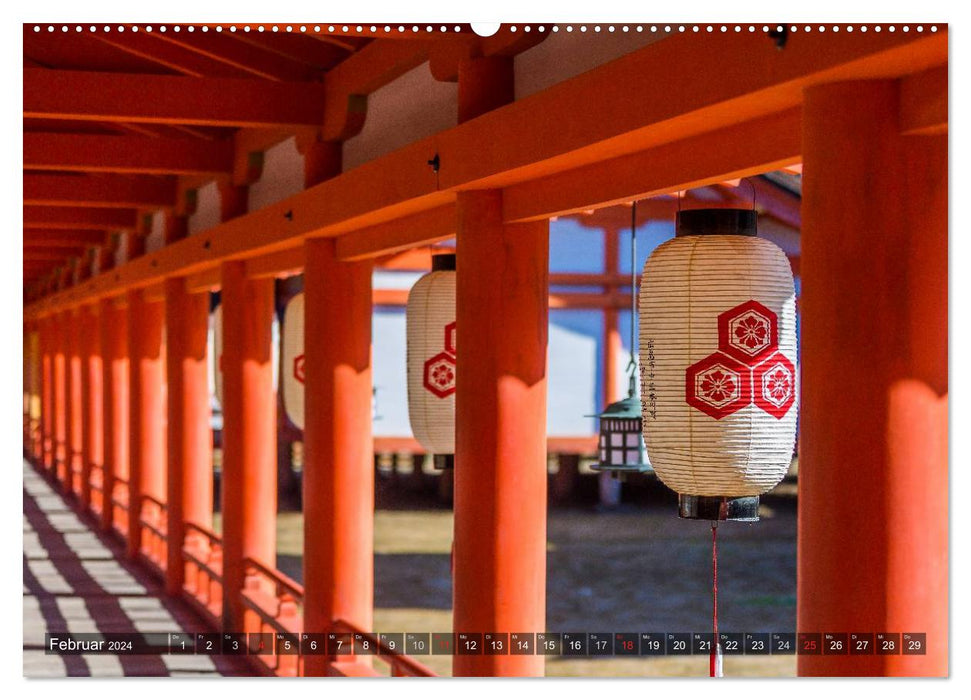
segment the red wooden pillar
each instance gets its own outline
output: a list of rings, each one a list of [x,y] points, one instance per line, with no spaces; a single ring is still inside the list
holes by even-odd
[[[947,136],[901,136],[898,125],[898,84],[891,80],[822,85],[807,90],[803,113],[804,168],[802,254],[802,394],[799,513],[798,628],[802,631],[926,632],[925,655],[799,656],[798,668],[801,675],[946,675],[948,671],[947,160]]]
[[[167,524],[168,552],[165,581],[168,594],[177,596],[182,590],[185,570],[182,555],[186,521],[208,529],[212,523],[212,438],[207,359],[207,341],[209,310],[208,294],[190,294],[186,288],[184,277],[165,280],[167,403],[168,415]]]
[[[68,471],[67,450],[68,414],[67,401],[67,360],[69,313],[62,312],[53,317],[55,341],[53,368],[53,389],[54,441],[53,449],[55,482],[68,493],[70,475]]]
[[[348,263],[337,261],[334,239],[311,239],[306,242],[305,285],[305,357],[306,379],[305,464],[303,479],[303,506],[305,521],[304,570],[305,594],[304,629],[320,633],[329,630],[335,620],[343,620],[370,632],[373,613],[373,531],[374,485],[372,419],[371,323],[372,313],[371,262]],[[321,675],[326,671],[327,658],[306,656],[304,675]]]
[[[544,630],[545,622],[547,460],[546,456],[546,366],[548,323],[548,221],[504,226],[502,219],[502,195],[498,190],[459,193],[457,249],[457,322],[459,353],[457,357],[454,582],[454,632],[484,633],[489,631]],[[453,660],[454,675],[542,676],[545,664],[542,655],[456,656]]]
[[[277,497],[275,405],[272,381],[271,327],[273,314],[273,279],[247,279],[243,261],[231,261],[222,264],[223,388],[223,429],[222,516],[224,597],[223,626],[226,631],[244,631],[244,617],[240,594],[244,586],[245,572],[244,559],[250,558],[273,569],[276,563],[276,513]]]
[[[101,519],[101,526],[104,531],[110,531],[113,526],[114,511],[113,502],[116,479],[127,481],[129,477],[129,372],[128,341],[128,315],[126,310],[117,307],[113,300],[105,299],[100,304],[100,344],[102,359],[104,408],[103,433],[104,459],[103,479],[104,507]]]
[[[55,339],[53,331],[54,322],[53,317],[48,316],[41,319],[40,330],[41,364],[41,463],[46,471],[53,472],[54,468],[54,388],[54,371]]]
[[[67,432],[67,457],[68,487],[70,492],[80,497],[82,490],[83,436],[83,419],[84,397],[82,383],[82,310],[81,308],[67,312],[68,325],[67,370],[67,395],[68,399]]]
[[[132,559],[138,555],[141,545],[141,514],[145,495],[165,502],[166,427],[163,348],[162,343],[164,302],[146,300],[143,289],[128,292],[128,344],[130,360],[130,396],[129,409],[130,453],[128,506],[129,510],[129,523],[126,553]]]
[[[103,465],[103,397],[102,386],[103,382],[99,330],[101,318],[96,309],[89,307],[83,307],[79,316],[81,343],[80,391],[82,404],[81,409],[81,485],[80,497],[82,505],[86,508],[91,508],[91,475],[93,469],[101,469]]]

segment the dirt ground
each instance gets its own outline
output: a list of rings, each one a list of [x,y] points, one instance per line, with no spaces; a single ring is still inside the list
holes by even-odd
[[[658,483],[642,489],[614,512],[599,512],[594,497],[571,507],[551,507],[548,520],[547,630],[555,632],[700,632],[711,631],[711,544],[709,523],[679,520],[674,496]],[[451,632],[451,584],[448,561],[452,538],[452,511],[432,495],[407,488],[399,481],[378,475],[375,527],[375,629],[380,632]],[[726,632],[790,632],[795,630],[796,554],[795,486],[785,483],[763,501],[760,523],[723,523],[719,528],[719,628]],[[551,676],[707,676],[708,656],[627,658],[547,658],[546,673]],[[289,575],[301,581],[302,514],[281,513],[278,522],[278,566]],[[725,676],[795,676],[795,656],[725,657]],[[426,656],[419,659],[442,676],[451,674],[451,656]]]

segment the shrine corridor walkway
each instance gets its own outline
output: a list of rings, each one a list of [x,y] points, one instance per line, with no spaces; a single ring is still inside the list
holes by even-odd
[[[166,597],[159,582],[125,562],[122,544],[113,538],[97,532],[88,518],[79,516],[75,509],[25,460],[23,486],[24,536],[23,587],[23,674],[27,677],[95,676],[193,676],[254,675],[242,659],[197,655],[146,655],[130,656],[98,655],[58,656],[44,654],[45,632],[201,632],[212,631],[183,603]]]

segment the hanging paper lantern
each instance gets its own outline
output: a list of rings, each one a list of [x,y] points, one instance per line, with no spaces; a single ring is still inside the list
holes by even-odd
[[[282,370],[283,374],[282,389],[283,405],[288,419],[299,429],[304,429],[304,391],[305,375],[304,352],[304,293],[299,293],[288,302],[284,312],[282,334]]]
[[[410,423],[415,437],[424,448],[435,455],[435,463],[437,468],[450,468],[453,462],[456,364],[456,308],[455,255],[447,254],[432,256],[432,271],[417,281],[410,291],[406,310],[408,397]]]
[[[790,265],[781,248],[756,236],[756,213],[750,210],[702,209],[679,212],[677,237],[658,247],[645,264],[640,295],[640,352],[643,425],[645,440],[654,470],[666,485],[678,492],[682,518],[758,520],[758,497],[779,483],[790,466],[796,432],[797,396],[795,291]]]

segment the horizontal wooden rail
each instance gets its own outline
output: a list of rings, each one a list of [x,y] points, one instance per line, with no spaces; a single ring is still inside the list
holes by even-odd
[[[380,640],[377,635],[361,630],[344,620],[336,620],[333,626],[335,632],[358,635],[368,642],[375,650],[374,657],[387,664],[390,668],[392,677],[432,677],[437,675],[430,669],[416,660],[398,651],[393,650]]]
[[[183,593],[192,606],[217,630],[221,625],[223,593],[222,560],[222,539],[210,530],[192,523],[185,523],[186,533],[182,548],[182,555],[185,567]]]
[[[143,494],[140,501],[139,514],[139,520],[141,527],[141,534],[140,553],[150,567],[160,574],[164,574],[166,566],[167,548],[167,532],[166,519],[167,507],[165,503],[147,494]]]
[[[247,557],[244,561],[244,589],[241,594],[244,611],[244,627],[247,632],[299,635],[302,628],[301,606],[304,595],[304,587],[281,572]],[[278,653],[276,644],[272,643],[267,653],[249,655],[250,660],[258,663],[261,671],[278,676],[295,676],[301,673],[301,659],[293,654]]]
[[[129,486],[128,481],[117,476],[114,477],[114,487],[109,499],[110,505],[113,509],[113,516],[112,521],[114,530],[123,537],[127,537],[129,521]]]

